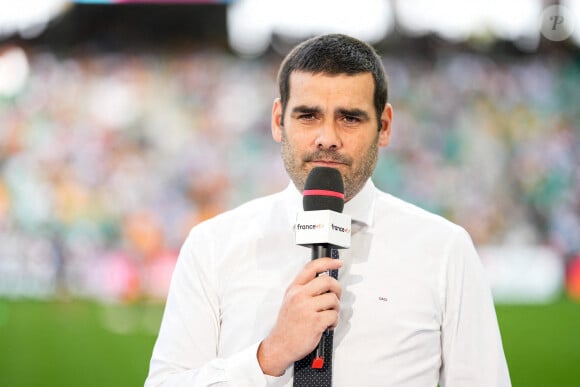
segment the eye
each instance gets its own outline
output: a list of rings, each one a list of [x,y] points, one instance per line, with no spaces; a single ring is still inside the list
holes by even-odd
[[[346,115],[342,117],[342,121],[346,123],[347,124],[357,124],[361,122],[361,120],[359,117],[355,116]]]
[[[313,113],[303,113],[297,116],[298,120],[303,121],[313,121],[317,118],[315,114]]]

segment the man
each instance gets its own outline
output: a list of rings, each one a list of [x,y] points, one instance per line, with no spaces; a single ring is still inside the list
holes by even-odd
[[[293,385],[294,363],[313,351],[327,327],[334,330],[332,378],[333,386],[510,386],[509,376],[489,288],[472,242],[463,228],[375,189],[370,177],[376,165],[379,148],[389,145],[393,110],[387,102],[387,85],[382,62],[369,45],[344,35],[326,35],[303,42],[286,57],[279,72],[280,98],[275,101],[272,112],[272,136],[281,146],[283,162],[292,182],[283,192],[257,199],[196,226],[185,241],[174,273],[160,332],[153,354],[146,386],[200,386],[219,385],[238,386]],[[322,258],[310,262],[308,249],[294,244],[293,224],[297,213],[303,209],[301,193],[308,173],[315,165],[339,169],[345,183],[345,213],[353,217],[351,248],[340,252],[340,259]],[[316,274],[339,268],[338,280]]]

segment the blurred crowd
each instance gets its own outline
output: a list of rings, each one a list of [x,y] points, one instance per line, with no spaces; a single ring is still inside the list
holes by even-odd
[[[29,73],[23,88],[13,95],[0,95],[0,297],[87,297],[107,301],[163,300],[180,246],[192,225],[256,196],[275,192],[288,184],[276,144],[270,138],[270,109],[277,92],[274,78],[281,58],[275,55],[252,59],[240,58],[216,48],[201,48],[190,52],[158,54],[105,53],[90,55],[59,55],[39,49],[27,51]],[[567,56],[493,56],[458,51],[430,57],[385,53],[384,60],[389,78],[390,99],[395,111],[392,143],[383,152],[373,179],[378,187],[442,215],[467,228],[477,245],[527,244],[549,246],[566,262],[580,253],[580,63]]]

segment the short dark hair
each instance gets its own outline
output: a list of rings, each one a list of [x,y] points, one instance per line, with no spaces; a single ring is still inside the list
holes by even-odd
[[[289,78],[293,71],[301,71],[316,74],[320,73],[333,75],[344,74],[351,75],[370,72],[374,80],[374,105],[380,130],[381,125],[380,118],[387,101],[388,93],[387,79],[382,61],[373,48],[368,44],[352,37],[341,34],[328,34],[309,39],[299,44],[286,56],[281,65],[278,75],[278,83],[282,108],[282,123],[290,92]]]

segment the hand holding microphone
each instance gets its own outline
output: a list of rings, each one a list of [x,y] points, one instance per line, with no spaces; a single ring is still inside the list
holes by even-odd
[[[325,331],[337,325],[340,305],[341,287],[337,280],[329,275],[322,275],[339,269],[343,265],[340,260],[330,258],[332,248],[342,248],[350,246],[350,217],[341,214],[344,205],[343,182],[339,171],[333,168],[317,167],[310,172],[305,185],[303,203],[305,211],[298,214],[295,232],[297,244],[311,247],[311,260],[295,278],[286,291],[275,325],[270,334],[260,345],[258,352],[258,360],[264,373],[271,375],[279,375],[294,362],[305,357],[317,348],[318,365],[324,364],[324,359],[321,355],[324,344]]]
[[[303,195],[303,207],[305,212],[298,215],[296,229],[296,243],[302,245],[311,247],[311,259],[315,261],[323,257],[333,257],[332,249],[350,247],[350,232],[351,218],[341,213],[344,207],[344,187],[342,177],[338,170],[327,167],[317,167],[312,169],[305,183]],[[326,347],[332,343],[328,336],[328,330],[325,330],[313,355],[311,367],[315,369],[322,369],[325,364]],[[329,276],[332,272],[326,272]],[[334,324],[328,328],[334,328]],[[336,280],[336,271],[334,275]]]
[[[258,350],[258,360],[263,372],[268,375],[277,376],[283,374],[286,369],[296,361],[303,358],[312,352],[317,346],[325,330],[329,327],[333,327],[337,325],[340,304],[341,288],[337,280],[329,276],[317,276],[319,273],[339,269],[342,265],[341,261],[329,258],[321,258],[308,263],[296,277],[287,289],[275,324],[268,337],[262,341]]]

